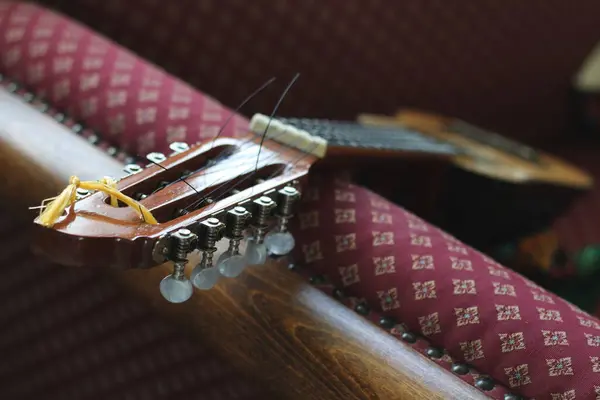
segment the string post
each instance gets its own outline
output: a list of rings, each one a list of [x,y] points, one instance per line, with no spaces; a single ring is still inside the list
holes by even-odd
[[[229,247],[218,259],[216,264],[219,271],[223,276],[233,278],[241,274],[246,265],[246,258],[239,252],[240,243],[243,238],[243,232],[247,227],[250,219],[251,213],[247,211],[244,207],[238,206],[228,211],[225,218],[226,222],[225,233],[225,237],[229,238]]]
[[[171,253],[169,258],[173,261],[173,272],[165,277],[161,282],[159,286],[161,293],[166,300],[172,303],[181,303],[186,301],[193,295],[193,288],[191,283],[184,274],[186,265],[188,261],[188,255],[194,248],[198,237],[188,229],[182,228],[171,235]]]
[[[215,244],[223,237],[225,225],[218,218],[210,218],[201,222],[198,229],[199,245],[198,247],[202,253],[202,257],[200,263],[196,266],[192,272],[191,277],[192,282],[195,287],[201,290],[208,290],[215,286],[219,278],[219,270],[213,266],[213,256],[217,249]]]
[[[261,265],[265,263],[268,255],[266,246],[264,242],[265,234],[268,228],[268,221],[272,213],[276,206],[276,204],[269,196],[263,196],[253,201],[253,211],[250,223],[252,230],[252,236],[247,241],[245,256],[246,260],[249,265]]]
[[[277,206],[276,211],[277,221],[277,227],[265,236],[265,244],[269,253],[278,256],[282,256],[291,252],[295,246],[295,240],[288,228],[288,222],[293,216],[293,208],[300,197],[300,192],[292,186],[287,186],[277,191]]]

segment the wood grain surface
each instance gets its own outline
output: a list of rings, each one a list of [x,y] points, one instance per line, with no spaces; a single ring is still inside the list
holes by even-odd
[[[170,272],[170,266],[164,265],[148,270],[110,271],[112,277],[129,292],[144,299],[156,312],[171,320],[195,339],[212,347],[241,371],[251,376],[274,393],[276,398],[296,400],[359,399],[483,399],[487,397],[353,312],[313,287],[287,268],[283,260],[251,268],[238,278],[223,280],[214,290],[203,292],[196,290],[191,300],[179,305],[170,304],[163,300],[158,289],[159,281]],[[23,212],[26,207],[62,190],[70,175],[88,176],[92,179],[105,175],[119,176],[121,168],[119,164],[68,131],[59,129],[54,121],[39,114],[36,118],[26,110],[27,105],[22,104],[22,110],[5,94],[0,94],[0,104],[11,104],[11,113],[0,113],[0,165],[3,169],[2,181],[12,191],[1,194],[14,200],[9,204]],[[13,126],[19,126],[19,134],[15,136]],[[194,266],[195,260],[191,260],[189,267]]]

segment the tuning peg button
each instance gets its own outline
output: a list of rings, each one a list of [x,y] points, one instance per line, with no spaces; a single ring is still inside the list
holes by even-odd
[[[219,258],[217,262],[218,269],[221,274],[226,277],[233,278],[239,276],[243,271],[246,266],[246,258],[238,253],[232,255],[229,251],[225,251]]]
[[[246,246],[245,258],[248,265],[261,265],[265,263],[267,259],[267,248],[264,242],[259,243],[255,238],[248,238]]]
[[[280,256],[285,255],[289,253],[294,249],[295,245],[295,240],[293,236],[289,231],[281,232],[275,232],[275,231],[267,234],[265,238],[265,244],[268,252],[274,255]]]
[[[200,243],[199,248],[202,252],[202,259],[192,272],[191,279],[194,286],[201,290],[207,290],[212,288],[218,282],[219,276],[219,270],[213,266],[213,253],[217,250],[215,246],[218,240],[222,238],[224,230],[224,224],[216,218],[210,218],[205,221],[201,222],[199,226],[199,231]]]
[[[184,274],[185,266],[187,262],[187,256],[193,249],[198,237],[188,229],[180,229],[171,236],[172,245],[169,257],[174,263],[172,274],[165,277],[160,283],[159,288],[162,295],[166,300],[172,303],[181,303],[186,301],[192,296],[193,288],[191,283]]]
[[[218,268],[212,267],[203,267],[202,264],[198,264],[192,272],[191,276],[191,280],[193,284],[197,289],[204,290],[209,290],[213,288],[217,283],[220,277]]]
[[[295,240],[293,236],[288,230],[287,225],[289,220],[293,215],[293,207],[298,199],[300,198],[300,194],[298,190],[291,186],[286,186],[277,192],[278,198],[276,215],[278,221],[276,229],[265,236],[265,244],[269,253],[274,255],[281,256],[285,255],[292,251],[295,246]]]
[[[172,303],[181,303],[186,301],[192,296],[193,292],[193,287],[191,283],[187,278],[183,279],[177,279],[172,275],[168,275],[161,281],[160,286],[160,291],[163,297],[168,301]]]

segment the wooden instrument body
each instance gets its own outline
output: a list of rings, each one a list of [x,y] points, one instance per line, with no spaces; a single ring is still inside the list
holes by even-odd
[[[250,268],[238,278],[223,281],[213,290],[196,292],[190,301],[182,304],[170,304],[164,301],[158,290],[159,281],[171,271],[167,264],[144,270],[120,271],[108,268],[102,269],[128,291],[146,300],[148,305],[172,321],[200,343],[215,348],[235,366],[271,390],[274,398],[295,399],[433,399],[461,398],[466,400],[487,398],[483,394],[412,350],[408,346],[372,325],[353,312],[311,286],[297,275],[286,269],[285,261],[270,262],[262,268]],[[0,121],[0,167],[11,173],[3,173],[3,183],[11,189],[11,200],[6,205],[16,211],[37,203],[43,198],[53,196],[66,185],[71,174],[87,176],[91,179],[106,175],[119,176],[122,165],[48,118],[31,114],[27,104],[12,104],[21,111],[12,115],[4,115]],[[16,134],[9,123],[13,118],[31,121]],[[48,141],[57,145],[48,147]]]
[[[458,120],[433,114],[408,109],[399,111],[395,116],[389,117],[366,114],[360,115],[358,119],[360,123],[381,126],[401,126],[415,129],[422,133],[452,144],[465,151],[451,157],[451,161],[455,166],[471,173],[483,176],[491,179],[514,184],[544,184],[569,188],[577,190],[586,190],[592,187],[594,183],[593,176],[563,160],[541,151],[535,150],[538,157],[536,162],[518,157],[484,142],[475,140],[452,129],[453,124]]]

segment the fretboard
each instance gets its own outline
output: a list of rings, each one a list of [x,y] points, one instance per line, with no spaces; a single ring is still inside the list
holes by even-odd
[[[362,125],[356,122],[342,121],[336,121],[321,119],[293,118],[284,118],[278,117],[277,119],[282,122],[304,130],[313,135],[321,137],[327,140],[329,146],[349,147],[395,151],[407,151],[454,155],[460,152],[458,148],[450,144],[432,138],[410,129],[394,127],[381,127]]]
[[[454,133],[484,145],[489,146],[518,158],[522,160],[534,163],[539,163],[540,159],[540,154],[536,149],[490,131],[485,130],[460,120],[456,120],[448,126],[448,130]]]

